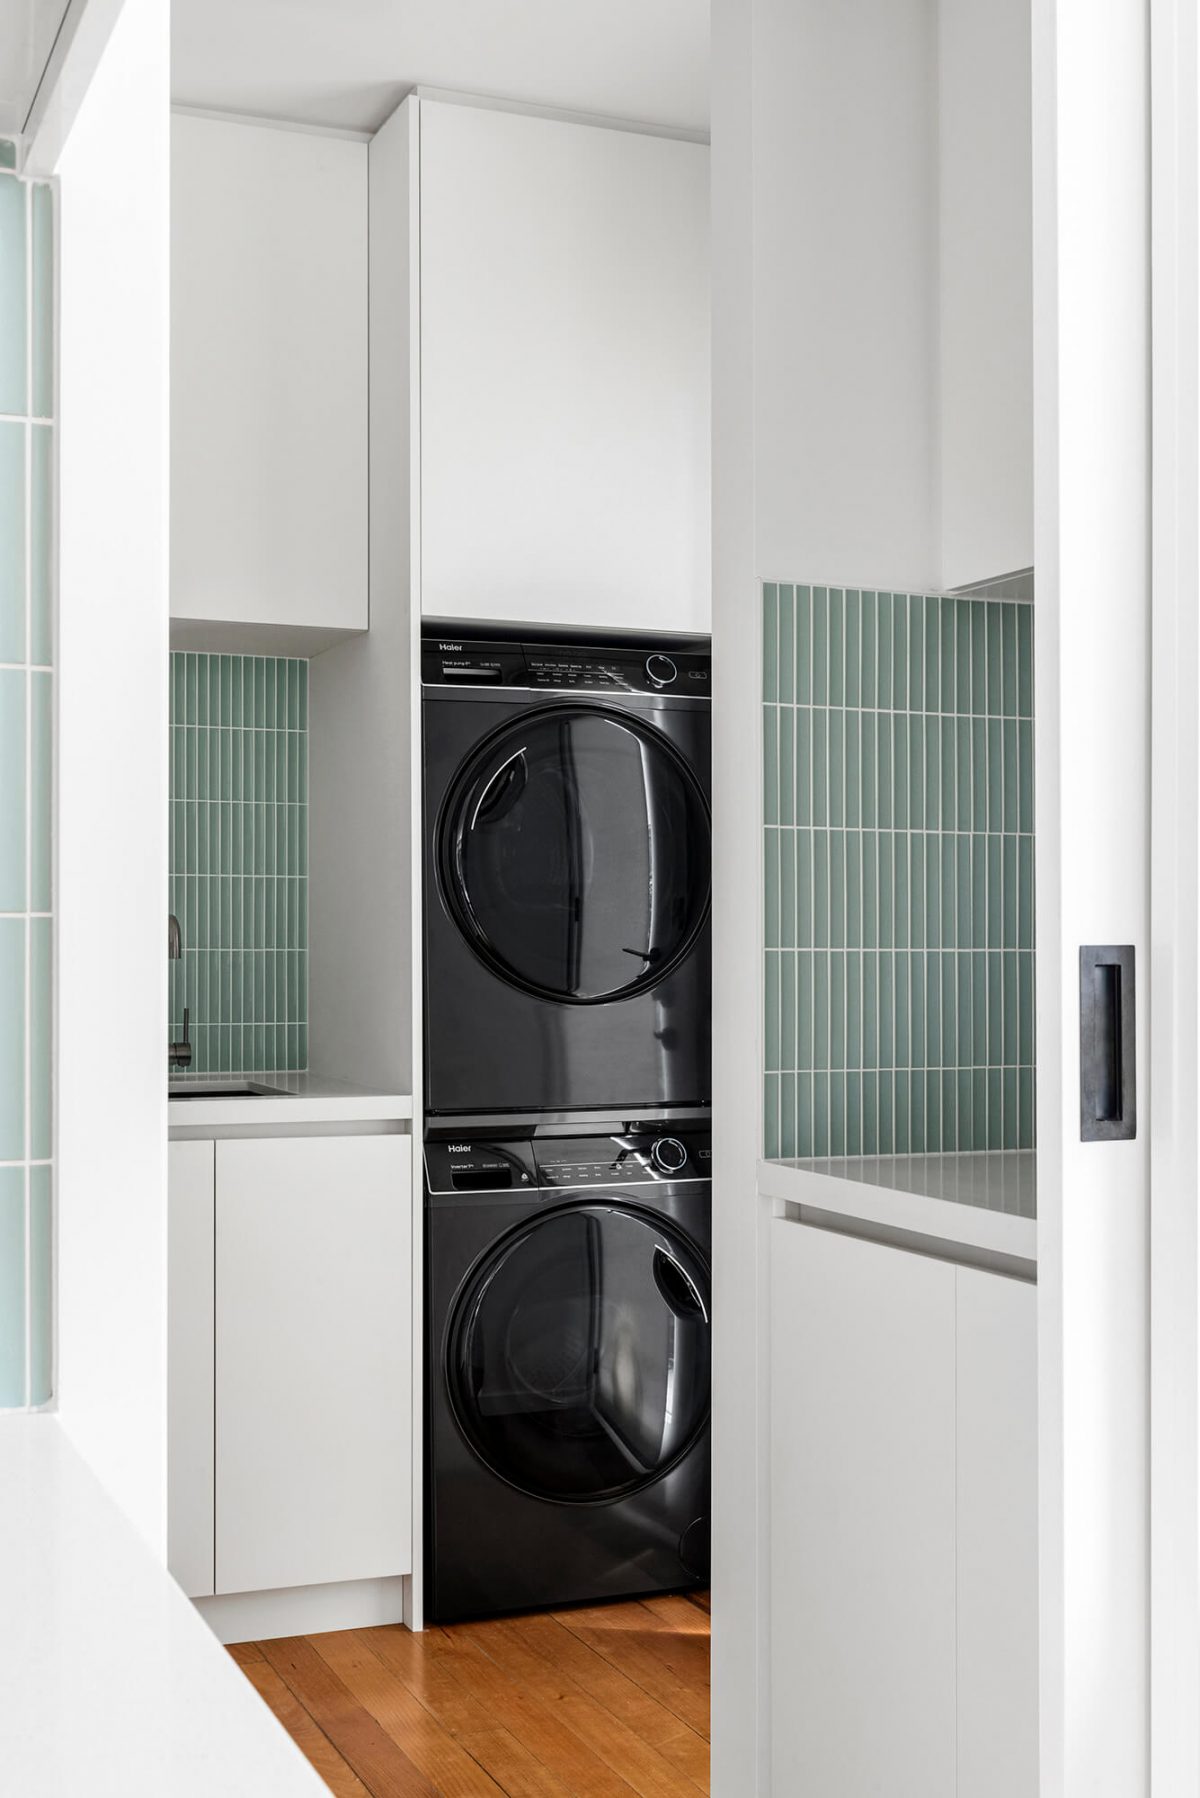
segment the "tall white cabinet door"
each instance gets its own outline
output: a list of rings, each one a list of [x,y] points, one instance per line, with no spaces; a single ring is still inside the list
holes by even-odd
[[[211,1596],[214,1586],[214,1142],[188,1141],[168,1144],[168,1358],[168,1568],[189,1597]]]
[[[367,629],[368,475],[367,153],[365,144],[304,132],[177,114],[172,119],[171,491],[171,614],[180,619],[356,631]]]
[[[410,1142],[405,1136],[222,1141],[217,1146],[216,1301],[216,1591],[226,1593],[401,1574],[411,1570],[411,1455]]]
[[[1038,1787],[1037,1289],[1031,1284],[960,1267],[957,1276],[957,1654],[959,1798],[1036,1798]]]
[[[421,101],[421,412],[422,608],[425,615],[702,631],[710,626],[708,147],[634,132],[425,100]]]
[[[776,1218],[771,1227],[771,1442],[770,1446],[772,1790],[781,1798],[955,1798],[955,1269],[932,1259]]]

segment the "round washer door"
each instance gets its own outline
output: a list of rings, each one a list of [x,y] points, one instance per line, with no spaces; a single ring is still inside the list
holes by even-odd
[[[448,908],[469,944],[494,971],[520,989],[556,1001],[583,1004],[627,998],[656,984],[684,957],[703,925],[709,908],[711,836],[708,805],[695,775],[665,734],[630,713],[598,705],[561,705],[526,714],[491,737],[466,765],[448,796],[439,829],[439,873]]]
[[[660,1477],[688,1451],[708,1422],[710,1397],[710,1300],[707,1268],[690,1240],[661,1218],[622,1203],[600,1200],[547,1212],[494,1245],[466,1287],[451,1321],[446,1353],[448,1388],[458,1422],[477,1455],[493,1472],[524,1493],[559,1502],[599,1502],[631,1494]]]

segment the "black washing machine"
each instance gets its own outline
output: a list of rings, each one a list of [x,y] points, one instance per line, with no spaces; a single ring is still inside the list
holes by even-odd
[[[427,1272],[426,1605],[438,1621],[686,1588],[707,1582],[710,1490],[710,1139],[707,1129],[685,1123],[657,1134],[638,1126],[481,1136],[468,1133],[426,1141]]]
[[[710,781],[710,654],[706,639],[531,637],[473,634],[434,625],[425,629],[422,654],[424,747],[426,1108],[430,1114],[615,1111],[705,1104],[711,1096]]]

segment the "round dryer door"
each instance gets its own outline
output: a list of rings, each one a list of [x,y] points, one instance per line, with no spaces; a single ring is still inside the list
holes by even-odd
[[[661,1476],[687,1452],[708,1423],[710,1396],[709,1283],[707,1269],[690,1240],[660,1219],[626,1205],[600,1201],[549,1212],[498,1242],[479,1266],[454,1313],[447,1345],[447,1382],[459,1425],[480,1458],[491,1470],[524,1493],[561,1502],[606,1501],[633,1493]]]
[[[632,714],[601,706],[564,705],[529,713],[491,738],[465,768],[449,796],[440,829],[440,878],[449,909],[470,945],[494,971],[521,989],[556,1001],[584,1004],[625,998],[654,986],[685,956],[707,917],[710,888],[710,823],[707,802],[692,771],[664,734]]]

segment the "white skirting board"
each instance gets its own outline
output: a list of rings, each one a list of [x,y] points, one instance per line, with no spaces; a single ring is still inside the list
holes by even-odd
[[[222,1644],[401,1623],[404,1615],[406,1575],[254,1592],[227,1594],[193,1600],[194,1605]]]

